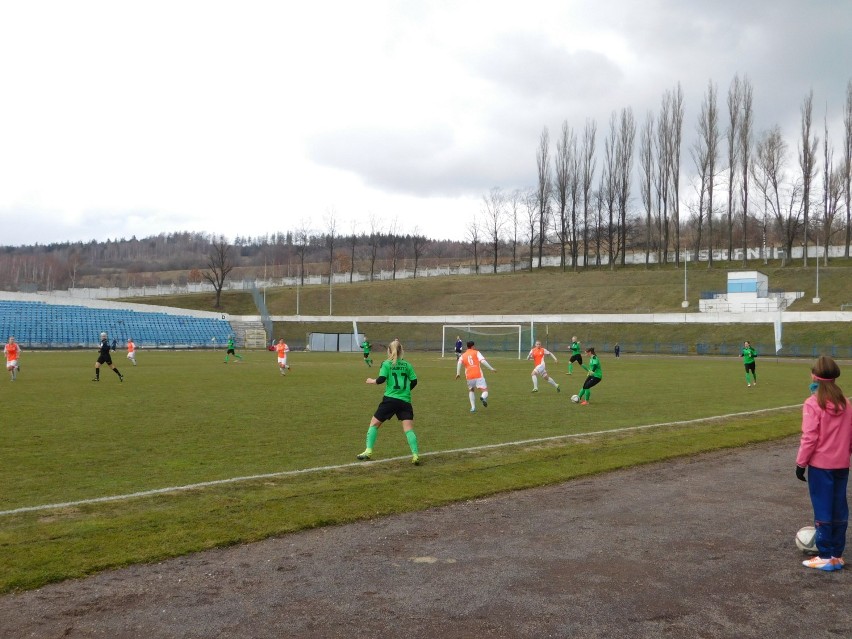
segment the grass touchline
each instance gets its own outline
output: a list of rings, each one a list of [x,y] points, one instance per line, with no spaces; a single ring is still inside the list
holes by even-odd
[[[117,501],[192,490],[221,485],[314,473],[407,460],[410,456],[396,456],[388,458],[374,460],[293,470],[207,481],[185,485],[160,488],[120,495],[116,495],[59,503],[32,506],[0,511],[0,516],[4,516]],[[678,421],[673,421],[625,427],[616,429],[559,435],[440,451],[421,453],[420,457],[466,453],[585,437],[609,435],[654,428],[695,424],[799,408],[798,404]]]

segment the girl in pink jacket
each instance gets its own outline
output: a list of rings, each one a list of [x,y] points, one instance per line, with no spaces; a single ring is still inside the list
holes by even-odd
[[[803,406],[802,435],[796,461],[796,476],[803,481],[807,481],[814,514],[818,555],[803,562],[804,566],[825,571],[841,570],[844,566],[843,557],[849,512],[846,494],[852,450],[852,406],[836,382],[841,370],[831,357],[821,356],[812,368],[812,378],[817,384],[816,393],[807,398]]]

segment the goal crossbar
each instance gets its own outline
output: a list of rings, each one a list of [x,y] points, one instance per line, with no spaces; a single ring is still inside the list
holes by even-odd
[[[520,324],[447,324],[442,326],[442,339],[441,358],[445,357],[447,353],[448,333],[451,343],[455,342],[452,332],[459,334],[463,333],[468,336],[474,335],[491,336],[496,337],[502,335],[517,335],[517,349],[518,359],[522,358],[522,339],[524,326]],[[450,352],[454,352],[454,348],[449,348]]]

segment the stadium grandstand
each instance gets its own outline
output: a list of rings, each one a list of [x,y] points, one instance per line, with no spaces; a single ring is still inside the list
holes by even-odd
[[[85,348],[98,346],[100,333],[104,331],[121,346],[131,337],[140,348],[207,348],[221,346],[227,342],[229,335],[237,335],[225,314],[204,313],[172,309],[157,311],[146,310],[140,305],[101,303],[104,307],[20,299],[0,299],[0,335],[5,339],[12,335],[24,348]]]

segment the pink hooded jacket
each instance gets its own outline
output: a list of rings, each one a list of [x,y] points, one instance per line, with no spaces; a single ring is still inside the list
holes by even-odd
[[[818,405],[816,396],[812,395],[804,402],[803,411],[801,440],[795,463],[800,466],[813,466],[820,469],[833,470],[849,468],[852,451],[852,406],[847,399],[845,410],[838,412],[832,403],[824,410]]]

